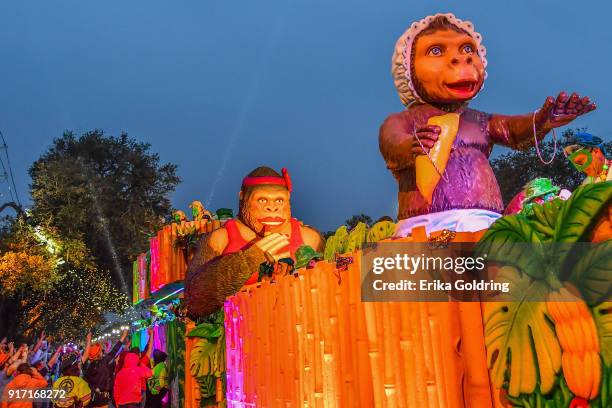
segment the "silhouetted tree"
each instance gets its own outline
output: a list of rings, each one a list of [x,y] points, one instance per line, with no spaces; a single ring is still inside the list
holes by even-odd
[[[348,219],[345,222],[345,224],[349,230],[353,229],[359,222],[363,222],[364,223],[369,227],[371,226],[373,222],[372,218],[368,215],[361,213],[363,214],[357,214],[352,216]]]
[[[585,129],[565,130],[557,144],[557,150],[555,158],[551,164],[545,165],[540,161],[535,148],[525,151],[513,151],[499,156],[491,160],[492,167],[499,184],[505,205],[530,181],[539,177],[550,178],[555,185],[572,191],[580,185],[585,176],[574,168],[564,155],[563,148],[571,144],[573,135],[579,131],[585,131]],[[552,155],[554,150],[554,141],[548,136],[546,140],[539,145],[541,154],[547,162]],[[612,142],[606,142],[606,150],[611,152]]]
[[[163,223],[163,218],[171,212],[170,194],[180,181],[174,164],[162,164],[158,154],[150,152],[150,144],[138,142],[124,134],[117,137],[106,135],[101,131],[96,130],[77,136],[71,132],[65,132],[62,137],[54,140],[52,145],[32,166],[29,171],[31,176],[32,216],[36,224],[54,229],[63,238],[83,241],[95,260],[97,268],[102,271],[111,271],[116,282],[131,281],[131,261],[137,253],[147,249],[149,236]]]

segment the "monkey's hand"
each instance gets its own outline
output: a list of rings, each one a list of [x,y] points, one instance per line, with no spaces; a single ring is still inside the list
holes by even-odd
[[[568,124],[580,116],[596,109],[596,105],[587,96],[581,97],[574,92],[569,97],[566,92],[560,92],[556,99],[551,96],[548,97],[541,108],[537,112],[535,118],[536,127],[538,130],[545,129],[547,130],[563,126]]]
[[[428,154],[429,150],[433,147],[436,141],[438,140],[441,129],[439,126],[433,125],[426,125],[417,128],[415,132],[415,137],[412,144],[412,152],[415,156],[418,155]]]
[[[270,256],[276,261],[283,258],[290,257],[290,252],[286,251],[281,251],[289,245],[289,239],[284,235],[277,233],[273,233],[257,241],[254,245],[264,252]]]

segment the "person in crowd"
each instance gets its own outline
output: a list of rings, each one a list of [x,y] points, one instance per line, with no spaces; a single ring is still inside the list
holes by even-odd
[[[123,366],[116,376],[114,383],[114,399],[118,408],[139,408],[143,400],[143,386],[147,380],[152,376],[152,370],[143,364],[138,354],[129,351],[125,356]]]
[[[5,337],[0,344],[0,396],[3,390],[6,385],[10,380],[10,375],[6,375],[7,368],[13,363],[10,361],[15,355],[14,345],[12,342],[7,344]]]
[[[33,404],[32,401],[26,398],[19,398],[13,395],[11,399],[11,391],[35,390],[47,387],[47,380],[40,375],[37,370],[26,362],[21,362],[15,370],[15,376],[6,386],[3,391],[0,406],[0,408],[32,408]]]
[[[63,390],[65,394],[53,401],[56,408],[81,408],[89,405],[91,398],[91,391],[87,382],[80,377],[81,371],[81,357],[78,352],[71,351],[63,355],[60,367],[61,377],[56,380],[53,385],[53,390]]]
[[[87,382],[92,392],[91,407],[108,407],[111,400],[114,378],[115,358],[123,345],[128,333],[127,330],[122,333],[120,340],[105,354],[102,346],[98,343],[91,345],[89,349],[89,361],[84,367],[84,378]]]
[[[48,357],[49,355],[45,352],[43,356],[37,361],[33,363],[34,368],[36,369],[47,382],[48,386],[50,384],[52,375],[52,369],[58,360],[62,349],[61,347],[58,347],[53,355],[49,359]],[[37,401],[33,403],[33,408],[49,408],[50,404],[49,401]],[[45,348],[49,348],[48,344]]]
[[[28,363],[32,365],[36,362],[40,361],[45,356],[46,352],[47,345],[45,339],[46,336],[44,331],[42,331],[38,339],[33,348],[29,354],[29,359]]]
[[[168,391],[168,379],[167,370],[165,362],[167,358],[167,354],[160,350],[155,350],[153,353],[153,358],[154,366],[151,378],[147,381],[147,388],[145,408],[162,408],[162,402]]]
[[[81,351],[81,364],[85,364],[88,360],[89,358],[90,346],[91,348],[92,333],[93,332],[89,331],[86,337],[86,342],[85,346]]]
[[[5,359],[4,358],[4,363],[0,365],[2,369],[0,373],[0,395],[2,395],[3,390],[12,379],[12,375],[20,364],[27,362],[28,356],[28,349],[27,345],[23,344],[15,351],[12,341],[7,348],[7,355]]]
[[[140,348],[138,347],[129,347],[129,342],[124,344],[125,350],[119,354],[117,358],[117,362],[115,368],[115,375],[123,368],[125,358],[128,353],[133,353],[138,355],[140,359],[139,363],[146,366],[150,368],[150,359],[152,355],[153,347],[154,344],[153,339],[153,330],[151,327],[148,331],[148,340],[145,353],[141,353]]]
[[[7,339],[5,336],[0,342],[0,368],[6,362],[13,352],[15,350],[10,350],[10,354],[9,351],[9,345],[14,348],[13,343],[7,343]]]
[[[45,358],[48,356],[43,357],[37,361],[34,362],[33,365],[42,376],[49,380],[51,379],[52,369],[55,365],[59,359],[62,350],[62,346],[58,346],[54,352],[49,359]]]

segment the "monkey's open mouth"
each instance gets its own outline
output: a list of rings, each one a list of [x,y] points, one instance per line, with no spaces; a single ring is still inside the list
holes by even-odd
[[[476,90],[477,82],[475,81],[465,80],[467,81],[460,81],[452,83],[446,83],[445,86],[452,91],[462,94],[471,94]]]

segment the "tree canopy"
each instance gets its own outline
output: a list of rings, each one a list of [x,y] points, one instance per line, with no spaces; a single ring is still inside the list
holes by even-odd
[[[150,144],[138,142],[124,133],[117,137],[106,135],[101,131],[97,130],[77,136],[71,132],[65,132],[62,137],[54,140],[52,145],[31,167],[29,171],[31,177],[32,215],[37,224],[55,228],[61,236],[84,242],[94,258],[98,269],[111,271],[115,280],[120,284],[130,275],[130,263],[134,256],[147,248],[149,236],[157,230],[171,211],[170,195],[181,180],[176,173],[177,166],[173,164],[162,164],[158,154],[150,152]]]
[[[123,134],[117,137],[95,130],[78,136],[67,131],[30,167],[32,208],[6,219],[0,231],[0,315],[12,317],[0,320],[0,334],[30,336],[44,329],[51,337],[67,339],[75,338],[101,321],[104,312],[119,312],[127,308],[131,289],[131,261],[136,254],[147,249],[149,236],[161,226],[172,211],[169,197],[180,180],[176,173],[177,165],[161,162],[158,154],[152,152],[149,144],[139,142]]]
[[[348,230],[352,230],[359,222],[363,222],[368,227],[369,227],[373,224],[373,220],[372,219],[369,215],[361,213],[362,214],[357,214],[353,215],[348,219],[345,222],[346,227],[347,225]]]
[[[22,214],[17,218],[6,220],[0,235],[0,313],[4,318],[0,322],[0,332],[14,336],[18,333],[25,336],[32,336],[44,330],[53,337],[60,338],[77,337],[84,329],[93,327],[100,319],[103,311],[108,310],[119,311],[127,307],[127,295],[121,293],[112,283],[108,272],[98,271],[93,258],[83,242],[63,238],[49,230],[33,224],[26,214]]]
[[[554,160],[548,165],[541,163],[535,148],[524,151],[513,151],[501,155],[491,160],[491,164],[499,185],[506,206],[516,194],[520,192],[527,183],[535,178],[544,177],[551,179],[553,184],[572,191],[578,187],[584,179],[585,175],[577,171],[570,163],[563,153],[563,148],[572,144],[572,138],[576,131],[584,131],[584,129],[575,130],[569,129],[564,131],[557,143],[557,151]],[[541,143],[539,148],[544,160],[548,161],[552,156],[554,151],[554,141],[548,136],[548,140]],[[612,151],[612,142],[607,142],[605,146],[607,151]]]

